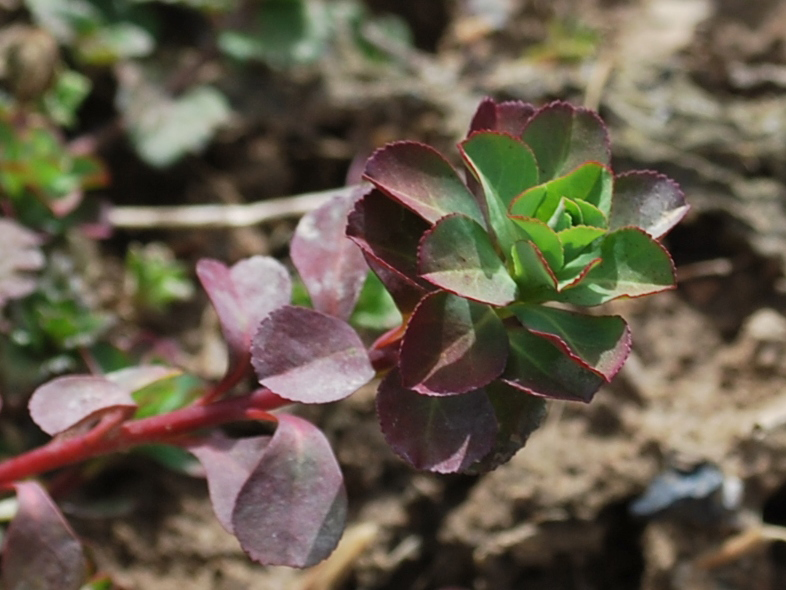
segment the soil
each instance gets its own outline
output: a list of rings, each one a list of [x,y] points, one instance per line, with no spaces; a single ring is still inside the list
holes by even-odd
[[[153,173],[122,148],[107,154],[114,171],[113,201],[151,204],[251,200],[341,186],[375,146],[398,138],[419,139],[453,155],[479,97],[518,98],[540,104],[558,98],[597,108],[611,127],[615,170],[652,167],[678,180],[694,209],[668,239],[680,281],[679,289],[649,299],[614,302],[602,310],[627,317],[634,333],[634,350],[621,375],[588,405],[551,403],[545,423],[510,462],[483,476],[444,476],[415,472],[394,456],[382,440],[374,413],[373,387],[339,404],[304,411],[329,435],[346,477],[352,515],[343,543],[328,561],[306,572],[254,565],[213,517],[204,480],[172,473],[135,459],[121,462],[111,474],[113,515],[69,514],[99,570],[109,573],[121,589],[310,590],[778,590],[786,587],[785,539],[786,507],[786,285],[783,276],[786,230],[786,4],[777,0],[728,0],[376,1],[367,2],[375,11],[395,11],[411,23],[418,48],[398,52],[394,66],[370,73],[327,55],[317,68],[294,71],[261,70],[222,80],[239,117],[200,158],[193,157],[164,172]],[[209,255],[229,261],[258,252],[284,256],[293,224],[285,222],[244,230],[157,232],[120,233],[112,247],[134,240],[163,239],[186,261]],[[665,509],[637,516],[631,508],[661,473],[687,479],[707,465],[722,477],[722,490],[668,503]],[[596,39],[576,57],[566,44],[588,29]],[[216,327],[208,323],[182,338],[191,344]]]

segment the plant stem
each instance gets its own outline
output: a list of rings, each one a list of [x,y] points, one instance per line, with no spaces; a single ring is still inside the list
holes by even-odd
[[[246,395],[223,399],[207,405],[192,405],[169,413],[117,424],[112,422],[114,418],[111,414],[87,432],[66,438],[57,437],[45,445],[4,461],[0,463],[0,487],[7,487],[16,481],[101,455],[124,450],[137,445],[149,443],[166,443],[177,444],[177,439],[186,434],[235,421],[267,419],[275,423],[276,417],[268,412],[289,403],[265,388]]]

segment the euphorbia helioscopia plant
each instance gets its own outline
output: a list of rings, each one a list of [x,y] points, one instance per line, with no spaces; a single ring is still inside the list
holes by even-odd
[[[546,398],[587,401],[620,370],[630,349],[630,331],[621,317],[582,314],[576,308],[659,292],[675,285],[672,261],[659,240],[688,210],[675,182],[647,170],[616,175],[611,171],[608,131],[595,113],[559,102],[540,108],[518,102],[497,103],[487,98],[481,104],[459,149],[466,170],[463,178],[442,155],[422,143],[398,142],[379,149],[368,161],[364,174],[371,188],[351,199],[335,199],[301,219],[291,246],[291,256],[310,294],[313,308],[290,305],[291,283],[287,269],[271,258],[253,257],[229,267],[215,260],[200,260],[196,271],[218,315],[229,352],[227,375],[192,405],[142,419],[139,392],[174,373],[170,368],[141,366],[101,376],[64,376],[41,386],[29,401],[32,418],[54,439],[45,446],[0,463],[0,484],[18,489],[19,512],[7,531],[2,567],[4,588],[16,588],[33,578],[44,588],[61,588],[66,578],[78,589],[83,559],[71,531],[41,486],[21,479],[93,456],[156,441],[188,448],[203,465],[216,515],[252,558],[264,563],[307,567],[330,554],[344,527],[346,500],[340,469],[323,434],[306,420],[277,410],[291,403],[322,403],[340,400],[379,375],[377,407],[383,434],[394,450],[414,467],[441,472],[480,472],[510,459],[540,422]],[[368,350],[348,322],[369,267],[380,277],[402,314],[403,324],[380,337]],[[212,427],[242,419],[270,423],[270,435],[233,439]],[[237,392],[253,368],[261,389]],[[54,565],[46,556],[61,556]]]

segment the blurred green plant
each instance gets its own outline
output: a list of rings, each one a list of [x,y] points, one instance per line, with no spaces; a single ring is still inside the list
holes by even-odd
[[[540,43],[529,48],[525,54],[527,58],[539,61],[566,62],[579,62],[595,55],[601,38],[598,31],[576,19],[554,19],[548,25],[546,38]]]
[[[132,244],[127,251],[125,263],[125,292],[131,299],[136,309],[142,311],[162,312],[169,304],[189,299],[194,293],[193,283],[189,280],[187,270],[184,264],[176,260],[170,249],[161,243],[151,243],[146,245]]]

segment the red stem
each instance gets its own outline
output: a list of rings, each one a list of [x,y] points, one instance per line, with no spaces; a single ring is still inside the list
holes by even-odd
[[[58,436],[43,446],[0,462],[0,489],[7,489],[16,481],[98,456],[124,450],[140,444],[157,443],[182,444],[193,439],[185,435],[231,422],[248,420],[276,422],[276,417],[268,412],[292,403],[265,388],[240,396],[217,399],[241,380],[245,372],[235,371],[194,404],[168,413],[137,420],[124,421],[126,416],[113,412],[108,413],[89,431],[69,436]],[[384,334],[371,348],[368,356],[379,375],[397,364],[398,347],[403,331],[401,327]]]
[[[112,416],[87,432],[68,438],[56,438],[43,446],[9,459],[0,463],[0,487],[6,487],[16,481],[100,455],[116,452],[144,443],[166,442],[175,445],[179,437],[197,430],[206,429],[230,422],[249,419],[258,420],[266,419],[275,422],[277,418],[268,412],[289,403],[265,388],[247,395],[223,399],[207,405],[192,405],[169,413],[126,422],[119,425],[112,423]]]

